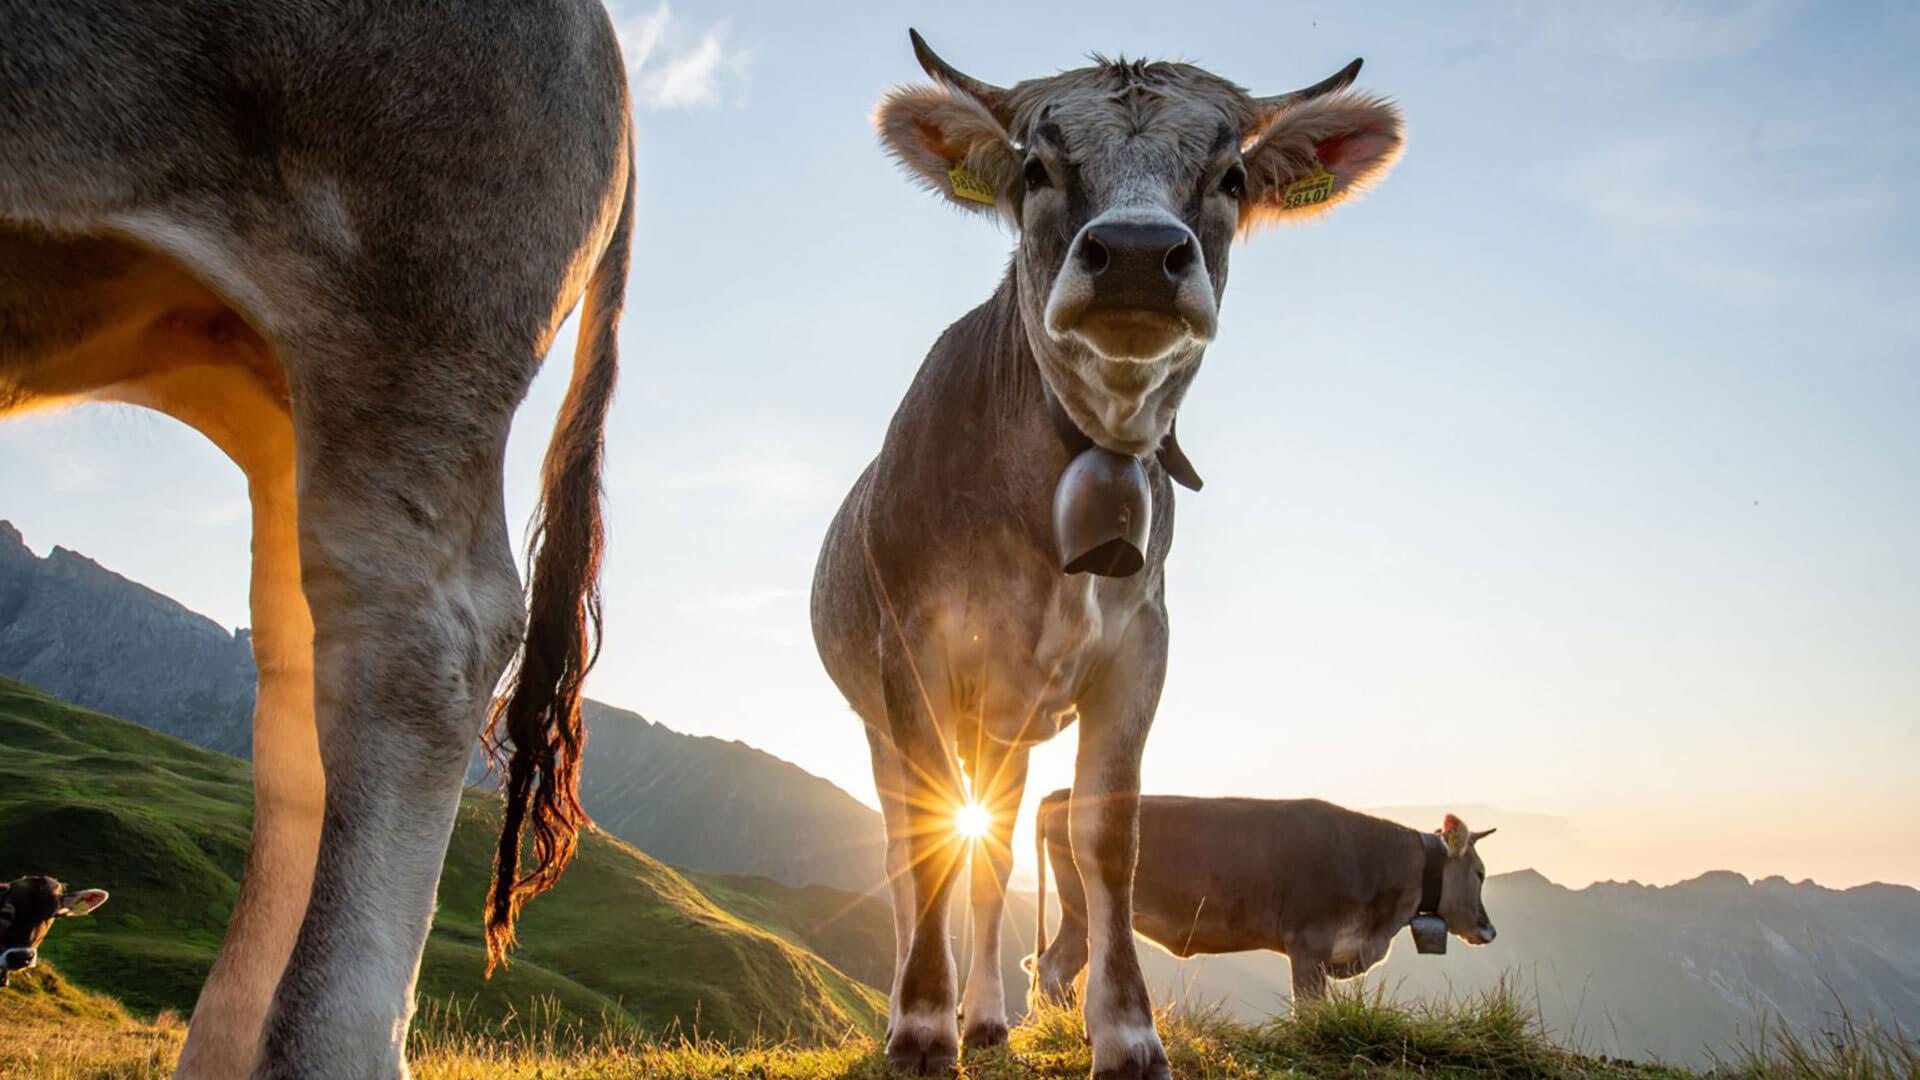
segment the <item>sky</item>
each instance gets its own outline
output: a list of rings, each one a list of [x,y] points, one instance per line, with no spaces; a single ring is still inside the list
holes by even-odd
[[[935,336],[995,288],[1015,237],[910,186],[878,149],[869,114],[889,87],[921,79],[905,38],[911,24],[962,70],[999,84],[1078,65],[1088,51],[1192,60],[1264,94],[1308,84],[1364,55],[1363,87],[1395,97],[1409,123],[1406,157],[1377,190],[1312,224],[1267,231],[1235,252],[1219,337],[1182,409],[1181,440],[1208,484],[1181,497],[1169,579],[1171,670],[1144,767],[1149,791],[1324,798],[1358,807],[1399,807],[1430,828],[1444,806],[1502,834],[1483,851],[1494,872],[1530,865],[1571,886],[1602,878],[1667,883],[1717,867],[1844,886],[1875,879],[1920,885],[1920,191],[1918,9],[1903,4],[1683,3],[1546,4],[1010,3],[948,5],[723,3],[616,6],[638,108],[638,227],[620,393],[610,425],[606,644],[589,693],[682,731],[739,738],[875,800],[863,736],[814,656],[805,605],[819,539]],[[0,424],[0,509],[37,549],[72,547],[229,625],[246,624],[247,503],[240,474],[191,430],[131,407],[94,407]],[[506,480],[511,522],[522,528],[573,344],[570,325],[518,418]],[[1036,753],[1028,803],[1071,780],[1072,732]]]

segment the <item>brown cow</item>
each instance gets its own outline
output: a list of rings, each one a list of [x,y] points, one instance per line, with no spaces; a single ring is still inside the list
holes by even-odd
[[[1358,977],[1385,959],[1395,935],[1422,913],[1443,919],[1446,930],[1472,945],[1489,944],[1497,934],[1481,900],[1485,869],[1475,844],[1495,829],[1474,832],[1450,813],[1437,833],[1427,833],[1315,799],[1287,800],[1145,796],[1140,799],[1138,868],[1133,885],[1133,927],[1178,957],[1262,949],[1284,953],[1291,961],[1295,1000],[1323,995],[1327,980]],[[1026,962],[1038,995],[1064,1001],[1087,956],[1086,901],[1069,838],[1068,791],[1062,788],[1043,799],[1036,818],[1040,889],[1036,955]],[[1046,863],[1050,862],[1058,882],[1063,921],[1050,947],[1045,934]]]
[[[0,416],[88,401],[141,405],[198,429],[245,473],[252,514],[251,606],[257,669],[252,837],[233,917],[195,1008],[177,1072],[183,1078],[400,1078],[417,974],[470,752],[509,665],[495,730],[514,747],[486,939],[492,958],[503,954],[519,904],[551,883],[573,851],[578,825],[579,694],[597,630],[602,448],[632,236],[631,121],[616,31],[598,0],[277,0],[272,3],[0,0]],[[522,594],[501,483],[510,419],[575,304],[582,307],[573,378],[545,463],[527,593]],[[534,862],[521,868],[522,831],[533,832]]]
[[[100,889],[88,889],[69,892],[55,879],[45,876],[29,876],[0,887],[0,988],[9,984],[11,972],[32,969],[38,962],[38,948],[56,918],[86,916],[106,902],[109,893]]]
[[[811,599],[815,641],[828,672],[864,723],[888,835],[897,946],[886,1053],[894,1065],[936,1073],[952,1067],[961,1048],[992,1045],[1008,1038],[998,952],[1012,831],[1031,747],[1078,724],[1072,815],[1092,910],[1093,969],[1084,1006],[1096,1077],[1160,1080],[1170,1074],[1128,925],[1141,759],[1165,674],[1169,636],[1164,564],[1173,536],[1173,483],[1200,484],[1173,436],[1176,414],[1216,332],[1232,240],[1265,222],[1319,214],[1380,178],[1401,149],[1399,112],[1383,99],[1348,89],[1360,62],[1302,90],[1262,98],[1192,64],[1099,60],[1091,66],[999,88],[954,69],[913,36],[920,64],[936,83],[894,91],[875,115],[883,142],[912,178],[964,207],[1018,227],[1017,249],[997,289],[932,345],[874,458],[841,506],[822,548]],[[989,832],[969,861],[976,938],[963,999],[947,939],[948,900],[967,849],[953,840],[957,809],[971,800]]]

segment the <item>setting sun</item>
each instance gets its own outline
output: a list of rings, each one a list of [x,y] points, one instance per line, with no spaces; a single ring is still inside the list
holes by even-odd
[[[977,840],[986,837],[992,824],[992,814],[985,806],[970,802],[958,808],[955,815],[954,826],[956,833],[962,837],[971,840]]]

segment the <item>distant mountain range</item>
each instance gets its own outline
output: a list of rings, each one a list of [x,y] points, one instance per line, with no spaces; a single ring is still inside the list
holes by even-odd
[[[1403,996],[1473,992],[1505,978],[1536,1002],[1549,1028],[1597,1052],[1699,1064],[1748,1033],[1763,1011],[1810,1031],[1829,1023],[1839,1005],[1920,1031],[1920,891],[1890,884],[1842,890],[1720,872],[1665,887],[1604,883],[1573,891],[1523,870],[1489,878],[1485,897],[1501,936],[1486,950],[1453,942],[1446,957],[1419,957],[1404,939],[1371,981]],[[624,710],[590,702],[590,740],[583,781],[586,805],[602,828],[664,862],[700,871],[685,877],[733,916],[775,932],[871,986],[884,987],[891,972],[893,938],[886,897],[866,895],[879,881],[881,827],[877,814],[826,781],[740,742],[683,735]],[[68,550],[35,558],[12,528],[0,522],[0,673],[36,683],[71,701],[136,717],[146,726],[227,752],[243,752],[253,687],[245,640]],[[1287,962],[1274,954],[1241,954],[1180,961],[1144,945],[1143,962],[1156,998],[1219,1004],[1240,1017],[1259,1018],[1286,1010]],[[1016,895],[1008,905],[1006,976],[1011,999],[1021,994],[1018,955],[1031,947],[1032,898]]]
[[[583,768],[582,797],[588,812],[602,829],[672,865],[718,873],[763,876],[791,885],[823,884],[856,891],[877,887],[884,880],[880,816],[828,781],[737,741],[685,735],[621,709],[590,700],[585,707],[590,749]],[[256,673],[247,630],[230,631],[170,599],[61,546],[38,558],[11,523],[0,520],[0,675],[19,679],[72,703],[129,720],[211,750],[249,758]]]
[[[109,571],[85,556],[57,546],[44,559],[34,555],[12,523],[0,520],[0,673],[32,684],[64,700],[124,718],[206,748],[249,758],[255,672],[248,631],[231,632],[163,595]]]

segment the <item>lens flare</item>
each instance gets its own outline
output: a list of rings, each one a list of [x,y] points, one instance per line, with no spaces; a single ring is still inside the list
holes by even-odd
[[[977,803],[968,803],[958,808],[955,814],[954,827],[957,834],[966,839],[975,840],[985,838],[989,833],[992,823],[992,814],[987,808]]]

